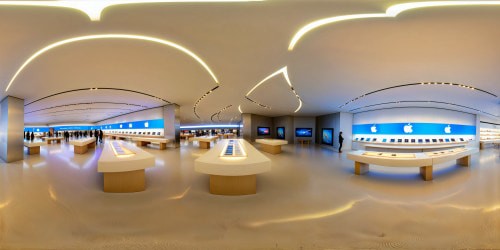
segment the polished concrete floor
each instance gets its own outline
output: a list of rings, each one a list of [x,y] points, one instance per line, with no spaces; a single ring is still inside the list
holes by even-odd
[[[415,249],[500,249],[500,150],[492,148],[481,151],[473,156],[471,168],[457,166],[454,162],[439,165],[435,172],[433,181],[422,181],[416,168],[400,169],[374,166],[366,176],[353,175],[353,162],[346,159],[346,153],[340,154],[331,149],[317,146],[286,145],[281,155],[266,154],[272,161],[272,171],[258,176],[258,195],[229,197],[208,194],[208,176],[194,172],[194,160],[206,151],[194,145],[183,144],[181,148],[162,151],[152,148],[144,149],[156,156],[156,167],[146,170],[147,190],[141,193],[113,194],[102,192],[103,176],[96,171],[101,147],[82,155],[73,155],[72,146],[63,143],[42,147],[41,155],[25,156],[25,160],[10,164],[0,163],[0,248],[5,249],[381,249],[392,248]]]

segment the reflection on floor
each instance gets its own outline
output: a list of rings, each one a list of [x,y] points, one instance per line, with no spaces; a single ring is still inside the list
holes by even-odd
[[[147,187],[146,192],[127,194],[102,193],[102,175],[97,173],[97,160],[102,150],[101,146],[83,155],[74,155],[71,146],[64,144],[55,144],[42,147],[40,155],[25,155],[25,161],[10,164],[0,163],[0,248],[89,249],[138,249],[285,249],[406,248],[468,248],[481,249],[500,248],[500,164],[499,149],[486,149],[473,156],[471,168],[460,167],[451,162],[437,166],[432,182],[421,181],[418,168],[394,168],[371,166],[369,174],[357,177],[353,173],[353,163],[344,156],[324,147],[285,145],[282,154],[274,155],[265,153],[272,161],[272,171],[258,176],[258,195],[239,197],[214,196],[208,193],[208,176],[194,172],[194,159],[206,151],[192,144],[183,144],[180,149],[155,150],[150,148],[145,150],[156,156],[156,168],[146,169]]]

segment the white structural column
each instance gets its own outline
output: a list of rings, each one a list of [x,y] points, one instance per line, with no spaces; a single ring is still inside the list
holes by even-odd
[[[163,107],[164,125],[164,132],[165,138],[169,139],[172,143],[175,148],[181,147],[180,146],[180,109],[179,105],[175,104],[171,104]]]
[[[23,141],[24,123],[24,100],[11,96],[7,96],[1,101],[0,106],[1,106],[0,110],[0,158],[6,162],[11,162],[23,160],[24,156],[24,145]]]

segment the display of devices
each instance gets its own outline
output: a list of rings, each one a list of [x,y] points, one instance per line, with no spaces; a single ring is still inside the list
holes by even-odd
[[[432,141],[433,143],[437,143],[437,139],[432,139]]]
[[[364,141],[364,138],[361,138],[360,141]]]
[[[385,138],[381,141],[385,143],[387,140],[386,138]]]
[[[463,138],[459,138],[461,139],[459,140],[463,142],[465,140]]]
[[[415,143],[417,141],[415,139],[411,139],[411,143]]]
[[[398,143],[402,143],[402,139],[398,139],[397,143],[398,141]]]
[[[359,139],[360,138],[355,138],[355,141],[358,141]]]
[[[377,140],[377,138],[373,138],[373,140],[371,141],[376,142]]]
[[[439,143],[440,141],[441,143],[445,141],[443,139],[439,139]]]
[[[457,141],[453,138],[451,138],[451,142],[455,142]]]
[[[270,127],[257,127],[257,135],[260,136],[270,135]]]
[[[430,143],[430,139],[425,139],[425,141],[426,143]]]
[[[370,142],[370,138],[366,138],[367,143],[369,140]]]
[[[446,138],[445,141],[446,142],[450,142],[450,139]]]
[[[418,139],[418,143],[423,143],[423,139]]]
[[[409,139],[404,139],[404,141],[405,143],[409,143]]]
[[[295,132],[296,137],[312,137],[312,128],[297,128],[296,127]]]
[[[390,139],[390,142],[393,143],[395,142],[395,139]]]

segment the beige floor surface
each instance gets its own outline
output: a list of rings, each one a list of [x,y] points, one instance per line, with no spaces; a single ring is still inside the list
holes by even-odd
[[[454,162],[439,165],[435,170],[433,182],[421,181],[418,168],[393,168],[373,166],[366,176],[354,176],[353,163],[333,150],[318,146],[285,145],[282,154],[274,155],[263,153],[272,160],[272,171],[258,176],[258,194],[249,196],[229,197],[208,194],[208,176],[194,172],[194,159],[207,151],[185,143],[180,148],[161,151],[153,148],[144,149],[156,156],[156,167],[146,170],[147,188],[146,192],[126,194],[111,194],[102,192],[102,175],[97,172],[97,161],[102,148],[98,147],[84,155],[74,155],[69,144],[43,146],[40,155],[25,155],[25,160],[10,164],[0,163],[0,249],[385,249],[390,248],[413,249],[448,249],[461,248],[484,249],[500,249],[500,149],[489,148],[473,155],[471,168],[457,166]]]

